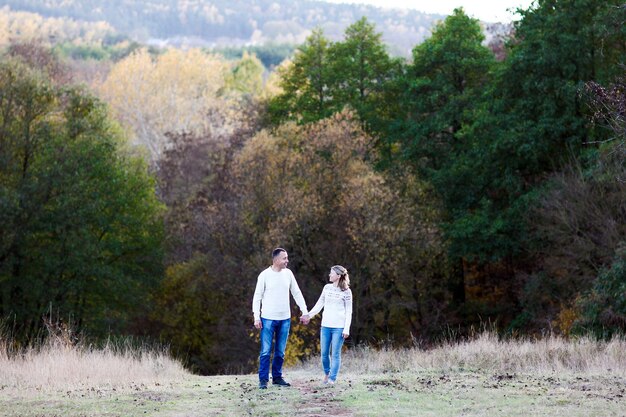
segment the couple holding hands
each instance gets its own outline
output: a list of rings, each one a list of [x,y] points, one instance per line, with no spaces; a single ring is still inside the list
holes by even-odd
[[[260,338],[259,389],[266,389],[269,379],[271,348],[274,343],[274,354],[272,364],[272,384],[282,386],[291,386],[282,378],[282,368],[290,326],[291,314],[289,296],[291,294],[302,312],[300,322],[306,324],[323,309],[320,337],[321,360],[324,373],[323,384],[335,384],[341,363],[341,350],[344,339],[348,337],[352,313],[352,295],[349,286],[349,277],[346,269],[338,265],[331,267],[329,275],[330,284],[325,286],[319,299],[311,311],[308,311],[306,303],[293,274],[288,268],[288,255],[285,249],[277,248],[272,251],[272,265],[259,274],[253,299],[252,308],[254,316],[254,326],[261,331]]]

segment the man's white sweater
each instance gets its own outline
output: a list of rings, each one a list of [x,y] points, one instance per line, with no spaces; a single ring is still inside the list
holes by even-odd
[[[255,322],[261,318],[276,320],[283,320],[291,318],[289,291],[304,315],[308,314],[308,310],[305,301],[297,283],[294,275],[290,269],[285,268],[278,272],[269,267],[261,272],[258,277],[256,287],[253,298],[252,308]]]
[[[348,334],[350,329],[352,312],[352,294],[349,288],[343,291],[332,283],[325,286],[319,299],[313,308],[309,313],[309,318],[311,318],[324,309],[321,326],[325,327],[334,328],[343,328],[343,333]]]

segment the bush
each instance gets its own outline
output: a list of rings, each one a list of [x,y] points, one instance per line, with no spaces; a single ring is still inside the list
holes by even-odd
[[[578,307],[580,311],[580,316],[574,324],[575,331],[579,333],[590,332],[601,338],[609,338],[616,334],[623,334],[626,329],[626,250],[622,250],[610,267],[602,271],[595,282],[592,289],[578,300]]]

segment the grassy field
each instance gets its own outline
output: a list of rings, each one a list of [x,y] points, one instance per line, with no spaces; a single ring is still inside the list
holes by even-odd
[[[434,349],[384,350],[354,349],[344,354],[344,365],[337,386],[323,387],[317,358],[296,368],[285,370],[285,376],[292,384],[291,388],[270,387],[265,391],[258,391],[256,375],[202,377],[186,373],[178,363],[158,353],[108,349],[98,351],[54,346],[24,354],[0,356],[0,416],[358,416],[626,416],[626,342],[619,340],[603,343],[582,339],[570,341],[552,337],[536,341],[501,341],[491,334],[484,334],[470,342],[450,344]]]

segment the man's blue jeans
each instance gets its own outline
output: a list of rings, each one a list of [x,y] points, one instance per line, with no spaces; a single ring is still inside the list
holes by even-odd
[[[341,364],[341,351],[344,339],[342,335],[343,331],[343,328],[331,328],[322,326],[320,334],[321,354],[322,365],[325,375],[329,375],[329,380],[335,381],[337,377]]]
[[[290,319],[280,320],[273,320],[261,318],[262,323],[262,327],[260,335],[261,344],[259,370],[259,381],[269,381],[269,368],[272,343],[274,340],[274,353],[272,363],[272,377],[274,381],[282,377],[282,367],[284,360],[286,345],[289,333],[290,325]]]

